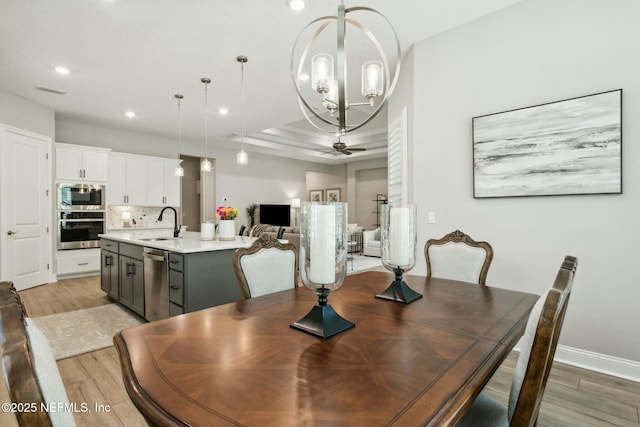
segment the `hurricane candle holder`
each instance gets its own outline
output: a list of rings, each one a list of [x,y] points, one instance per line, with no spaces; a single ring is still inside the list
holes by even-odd
[[[412,269],[415,264],[415,258],[417,237],[416,228],[416,205],[405,205],[397,206],[386,204],[381,213],[381,256],[383,265],[395,274],[395,279],[385,291],[375,297],[409,304],[423,296],[411,289],[402,279],[403,274]]]
[[[343,318],[327,303],[329,294],[338,290],[343,284],[346,275],[347,245],[347,203],[330,203],[304,202],[301,207],[300,252],[300,275],[303,285],[318,295],[318,302],[306,316],[290,325],[292,327],[325,339],[354,327],[355,324]]]

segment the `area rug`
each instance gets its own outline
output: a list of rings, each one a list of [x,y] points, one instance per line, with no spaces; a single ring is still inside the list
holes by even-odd
[[[143,324],[145,320],[118,304],[112,303],[102,306],[40,317],[32,318],[33,322],[42,330],[51,345],[55,358],[59,360],[108,347],[113,345],[113,335],[122,329]]]
[[[381,259],[377,257],[373,257],[349,254],[347,262],[347,274],[351,274],[367,270],[374,268],[382,267]]]

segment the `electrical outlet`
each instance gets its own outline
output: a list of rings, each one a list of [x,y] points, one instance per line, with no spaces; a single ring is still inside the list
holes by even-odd
[[[436,221],[435,216],[435,212],[428,212],[427,215],[427,223],[430,224],[434,224]]]

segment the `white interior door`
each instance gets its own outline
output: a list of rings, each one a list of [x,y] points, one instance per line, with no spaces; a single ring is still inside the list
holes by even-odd
[[[48,283],[51,261],[52,244],[50,231],[51,227],[50,176],[49,155],[51,148],[51,139],[9,127],[0,126],[0,160],[2,168],[0,176],[0,261],[0,279],[13,281],[18,290]]]

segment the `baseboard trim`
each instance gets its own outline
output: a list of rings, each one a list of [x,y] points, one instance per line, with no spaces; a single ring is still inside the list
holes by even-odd
[[[571,347],[562,345],[558,345],[556,349],[554,360],[559,362],[600,373],[629,380],[636,382],[640,382],[640,362],[630,360]],[[520,352],[520,342],[514,347],[514,351]]]
[[[625,359],[566,346],[558,345],[554,360],[574,366],[633,381],[640,382],[640,362]]]

